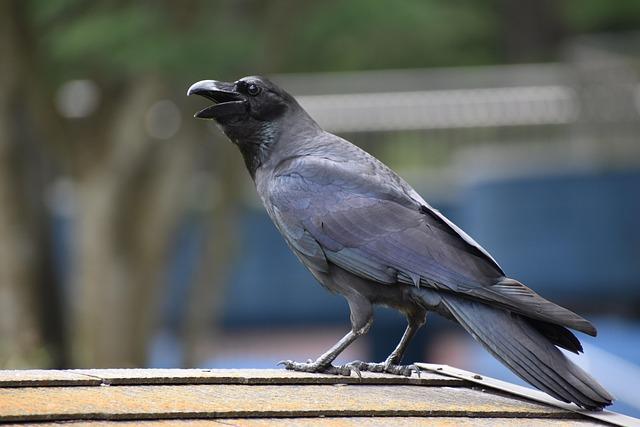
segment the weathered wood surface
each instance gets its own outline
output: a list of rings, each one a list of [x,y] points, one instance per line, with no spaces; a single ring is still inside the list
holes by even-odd
[[[88,423],[93,426],[144,424],[190,426],[230,424],[243,426],[298,425],[324,426],[389,425],[498,425],[506,423],[516,426],[566,425],[571,426],[599,425],[597,420],[590,420],[577,413],[474,385],[468,381],[433,372],[407,378],[380,374],[363,373],[363,378],[299,373],[281,370],[159,370],[120,369],[114,370],[34,371],[0,371],[0,423],[49,423],[37,425],[63,425],[55,422]]]
[[[0,371],[0,387],[23,387],[77,385],[99,385],[103,384],[116,385],[184,384],[247,384],[251,385],[284,384],[393,384],[404,385],[408,384],[436,386],[462,386],[469,383],[460,379],[423,371],[419,377],[414,374],[411,378],[374,373],[362,372],[362,379],[355,376],[347,377],[339,377],[334,375],[312,374],[275,369],[218,369],[214,370],[200,369],[95,369],[93,370],[68,370],[64,371],[46,370],[10,370]]]
[[[53,422],[38,423],[37,427],[74,427],[82,425],[87,425],[91,427],[132,427],[136,426],[147,427],[220,427],[228,426],[247,427],[270,427],[281,426],[302,427],[306,426],[313,427],[386,427],[390,426],[403,427],[458,427],[470,427],[474,426],[483,427],[505,426],[514,427],[588,427],[602,425],[588,420],[544,419],[484,418],[454,417],[373,417],[323,417],[309,418],[302,417],[300,418],[262,418],[258,419],[240,418],[217,420],[159,420],[107,422],[103,421]],[[26,425],[21,423],[9,425],[17,427]]]
[[[133,386],[6,388],[0,390],[0,420],[13,421],[34,420],[127,419],[176,418],[291,417],[296,416],[447,416],[453,415],[494,417],[507,416],[555,418],[575,418],[574,414],[551,407],[467,388],[409,386],[369,385],[262,385],[256,386],[219,384],[215,385]]]
[[[66,385],[100,385],[103,381],[99,378],[81,374],[73,371],[57,370],[0,370],[0,387],[23,387],[51,385],[63,386]]]
[[[607,410],[597,411],[589,411],[578,408],[577,405],[561,402],[540,391],[488,377],[484,377],[475,373],[445,365],[418,363],[417,365],[428,372],[439,373],[463,380],[467,381],[481,387],[485,387],[500,391],[509,395],[523,397],[536,402],[553,406],[562,409],[582,414],[592,419],[600,421],[606,424],[624,427],[640,427],[640,420],[635,418]]]

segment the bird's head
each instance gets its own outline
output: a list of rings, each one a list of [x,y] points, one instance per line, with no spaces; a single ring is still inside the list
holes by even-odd
[[[293,96],[263,77],[253,76],[243,78],[233,83],[228,83],[211,80],[203,80],[192,84],[186,95],[201,95],[214,103],[194,115],[198,118],[215,120],[227,137],[238,146],[251,176],[255,176],[256,169],[270,158],[282,140],[299,143],[300,138],[291,138],[284,135],[298,135],[312,131],[321,131],[317,124],[300,106]]]
[[[283,134],[297,134],[311,130],[320,130],[317,125],[300,106],[291,95],[264,77],[250,76],[231,83],[209,80],[204,80],[193,84],[187,91],[187,95],[201,95],[214,103],[196,113],[195,118],[215,120],[228,138],[239,147],[250,174],[254,176],[256,169],[270,157],[281,140],[291,140]]]
[[[290,110],[298,105],[293,97],[264,77],[249,76],[232,83],[211,80],[204,80],[193,84],[187,91],[187,95],[199,95],[215,103],[194,114],[196,118],[215,120],[231,140],[237,143],[241,143],[243,138],[250,138],[254,134],[263,134],[266,127],[271,127]]]

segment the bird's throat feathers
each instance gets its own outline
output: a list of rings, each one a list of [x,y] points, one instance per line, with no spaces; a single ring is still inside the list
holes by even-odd
[[[280,132],[277,126],[272,122],[261,122],[249,128],[245,126],[223,126],[223,130],[227,136],[233,143],[237,145],[243,157],[246,166],[252,178],[255,178],[255,172],[268,158],[271,151],[280,137]]]
[[[233,124],[222,125],[223,131],[232,142],[238,146],[251,177],[255,179],[256,169],[267,163],[269,159],[275,156],[274,160],[277,161],[278,153],[282,152],[290,154],[308,150],[309,146],[315,145],[314,141],[316,136],[322,133],[322,129],[303,111],[299,110],[294,116],[296,120],[289,120],[288,116],[282,117],[278,120],[268,121],[251,120]]]

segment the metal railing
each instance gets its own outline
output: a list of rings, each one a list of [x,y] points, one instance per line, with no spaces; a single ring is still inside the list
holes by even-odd
[[[333,132],[362,132],[527,126],[566,125],[580,121],[582,115],[597,121],[615,121],[625,115],[625,120],[639,119],[640,91],[637,82],[621,82],[606,78],[610,73],[602,73],[602,69],[585,73],[577,68],[562,64],[528,64],[519,65],[427,70],[399,70],[274,76],[276,81],[289,89],[300,102],[323,127]]]

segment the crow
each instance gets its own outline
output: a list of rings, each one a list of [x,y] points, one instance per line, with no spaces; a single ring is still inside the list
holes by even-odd
[[[567,359],[558,347],[579,354],[583,347],[569,328],[595,337],[596,328],[582,317],[545,299],[520,282],[507,276],[491,255],[467,234],[429,204],[406,182],[382,162],[346,140],[323,130],[291,95],[264,77],[250,75],[232,83],[209,80],[198,81],[188,89],[187,95],[200,95],[213,103],[195,114],[196,118],[213,119],[225,134],[239,149],[266,211],[292,251],[323,287],[346,298],[350,309],[351,330],[332,347],[314,361],[302,362],[286,361],[280,362],[289,370],[349,375],[361,370],[410,376],[417,368],[413,365],[401,365],[403,354],[416,332],[425,322],[427,312],[434,312],[459,324],[489,352],[522,379],[559,400],[574,403],[586,409],[599,410],[612,403],[613,397],[587,373]],[[383,363],[354,362],[336,367],[331,363],[349,345],[369,330],[373,319],[373,306],[378,304],[397,309],[406,316],[408,324],[397,346]]]

